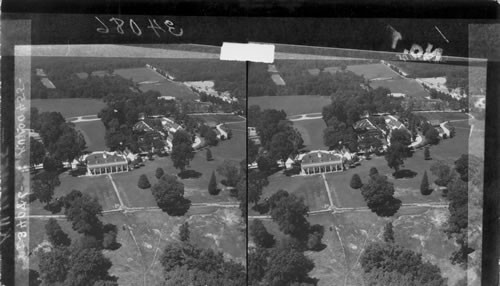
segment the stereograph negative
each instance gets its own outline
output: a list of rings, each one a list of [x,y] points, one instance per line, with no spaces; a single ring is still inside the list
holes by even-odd
[[[55,36],[46,15],[22,16],[12,15],[3,20],[2,71],[2,168],[2,277],[4,285],[274,285],[485,285],[491,275],[495,238],[489,217],[494,199],[484,188],[491,185],[490,146],[487,120],[490,107],[491,50],[482,47],[496,30],[489,25],[474,25],[474,21],[422,20],[418,30],[411,19],[322,19],[260,18],[82,14],[55,16],[53,23],[74,23],[85,39],[75,36],[75,32],[63,29]],[[343,31],[347,44],[338,39],[324,40],[334,31]],[[236,47],[229,58],[223,45]],[[371,30],[365,41],[356,37]],[[254,53],[259,47],[268,54]]]

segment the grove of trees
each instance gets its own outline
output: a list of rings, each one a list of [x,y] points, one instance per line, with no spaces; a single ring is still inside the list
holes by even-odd
[[[152,193],[159,207],[165,212],[171,216],[183,216],[189,209],[191,205],[191,200],[184,198],[184,184],[178,181],[176,176],[166,174],[160,178],[158,182],[154,185],[151,188]]]
[[[398,199],[393,196],[395,191],[392,183],[388,181],[386,176],[375,174],[370,177],[368,182],[361,187],[361,192],[370,210],[377,214],[378,216],[387,217],[393,216],[399,209],[402,202]]]

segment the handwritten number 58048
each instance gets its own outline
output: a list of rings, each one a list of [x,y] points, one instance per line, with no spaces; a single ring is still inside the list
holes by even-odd
[[[128,22],[128,28],[125,21],[119,18],[113,17],[107,21],[113,24],[109,26],[102,20],[96,16],[95,19],[102,25],[95,30],[102,34],[108,34],[111,32],[115,32],[121,35],[126,34],[129,29],[134,35],[141,36],[143,33],[141,27],[134,19],[130,18]],[[145,27],[148,29],[151,29],[158,38],[160,38],[162,33],[166,33],[167,31],[172,35],[178,37],[183,35],[183,28],[177,28],[173,22],[167,19],[161,24],[165,25],[163,26],[159,24],[156,19],[148,19],[149,24]]]

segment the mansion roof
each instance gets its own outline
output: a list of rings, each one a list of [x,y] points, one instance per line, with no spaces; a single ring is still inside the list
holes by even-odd
[[[332,152],[321,150],[317,150],[319,151],[312,151],[302,156],[302,161],[301,163],[302,167],[306,167],[319,166],[334,164],[341,164],[343,161],[343,156],[340,154]]]
[[[91,168],[100,167],[104,167],[115,166],[119,165],[128,164],[128,162],[126,156],[119,154],[115,152],[108,152],[105,151],[101,152],[95,152],[90,154],[86,156],[85,161],[87,162],[87,166]]]

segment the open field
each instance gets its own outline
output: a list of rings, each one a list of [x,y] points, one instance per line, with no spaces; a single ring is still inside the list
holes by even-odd
[[[106,105],[103,101],[94,99],[78,98],[56,98],[52,99],[33,99],[30,101],[31,107],[36,107],[40,112],[53,111],[59,112],[66,118],[79,116],[86,115],[91,115],[96,114],[103,109]]]
[[[130,79],[136,83],[140,83],[146,81],[163,81],[166,79],[165,78],[161,76],[161,75],[150,69],[145,67],[140,68],[117,69],[114,72],[114,73],[126,79]]]
[[[307,251],[306,255],[315,262],[315,268],[308,274],[312,277],[319,279],[318,286],[354,286],[363,285],[362,278],[362,271],[359,261],[360,256],[369,242],[382,241],[383,226],[389,221],[393,221],[396,243],[422,253],[425,260],[438,265],[442,272],[443,276],[449,279],[448,285],[452,286],[465,275],[460,266],[450,264],[449,257],[457,248],[454,244],[453,240],[449,240],[442,230],[448,213],[445,209],[441,210],[422,208],[415,210],[401,210],[394,218],[388,219],[379,217],[370,212],[363,212],[336,214],[326,214],[309,216],[308,221],[312,224],[319,224],[324,226],[325,232],[322,241],[327,247],[321,251]],[[269,232],[273,234],[277,240],[286,236],[279,229],[278,225],[270,220],[264,220],[265,225]]]
[[[75,123],[75,129],[80,131],[83,135],[86,143],[87,148],[86,151],[102,151],[107,149],[105,142],[105,128],[103,122],[99,120],[97,121],[81,122]]]
[[[205,121],[206,123],[211,122],[219,124],[219,123],[234,122],[243,122],[246,120],[245,119],[237,115],[229,114],[207,114],[201,115],[191,114],[190,117],[201,119]]]
[[[270,184],[264,188],[262,198],[261,200],[270,196],[280,190],[285,190],[296,195],[298,197],[304,198],[304,202],[308,206],[310,211],[325,209],[330,205],[324,183],[321,176],[300,176],[288,177],[279,172],[268,178]]]
[[[468,118],[469,120],[469,116],[465,113],[459,112],[420,112],[415,114],[421,115],[425,117],[429,120],[439,120],[443,122],[445,121],[458,120],[465,120],[466,123]]]
[[[118,69],[113,72],[117,74],[126,79],[130,79],[139,84],[139,88],[144,92],[151,90],[160,92],[164,96],[172,96],[178,98],[198,99],[198,96],[183,84],[181,83],[171,81],[165,78],[156,72],[150,69],[145,67],[140,68]]]
[[[236,260],[241,263],[245,263],[245,237],[241,231],[239,211],[224,209],[201,215],[190,215],[186,217],[171,217],[162,212],[142,212],[127,214],[107,214],[102,217],[102,222],[115,224],[118,228],[118,235],[117,240],[122,246],[114,251],[104,251],[104,253],[113,263],[110,273],[118,277],[118,283],[125,286],[140,285],[160,285],[163,278],[162,267],[159,261],[160,255],[167,243],[178,240],[178,228],[184,221],[188,221],[190,225],[190,241],[199,247],[210,248],[224,252],[225,257]],[[44,226],[48,221],[44,219],[30,219],[30,250],[41,244],[46,238]],[[65,232],[69,234],[73,241],[81,236],[71,229],[71,224],[62,218],[59,223]],[[36,255],[32,255],[30,261],[32,269],[38,269],[38,260]]]
[[[347,70],[348,70],[356,74],[361,75],[365,77],[365,79],[371,80],[377,78],[401,78],[398,74],[385,65],[381,63],[372,63],[374,64],[369,64],[351,65],[347,66]]]
[[[225,159],[240,162],[245,156],[246,137],[244,132],[238,132],[234,131],[232,139],[226,141],[222,141],[216,146],[211,148],[213,158],[210,162],[206,160],[206,151],[203,150],[196,153],[188,169],[202,173],[200,177],[180,180],[185,185],[185,196],[195,203],[225,202],[235,200],[230,197],[228,192],[221,192],[218,196],[213,196],[208,193],[208,186],[211,174]],[[150,189],[143,190],[137,187],[137,183],[141,174],[146,174],[152,186],[158,181],[154,175],[157,168],[161,166],[167,174],[178,174],[179,170],[175,169],[171,160],[169,157],[155,157],[154,160],[145,162],[145,166],[126,173],[112,175],[126,205],[130,207],[157,206]],[[217,182],[224,178],[216,172]],[[236,123],[230,128],[237,128]],[[245,122],[237,124],[245,126]],[[244,131],[244,127],[240,128]]]
[[[200,97],[193,92],[183,84],[166,80],[158,83],[141,84],[139,88],[141,91],[146,92],[151,90],[153,91],[157,91],[163,96],[172,96],[176,98],[191,99],[197,99]]]
[[[288,116],[301,114],[322,112],[323,107],[331,103],[330,98],[326,96],[289,95],[291,96],[268,96],[248,97],[248,106],[255,105],[259,105],[263,109],[271,109],[284,110]]]
[[[429,95],[422,86],[413,79],[407,78],[399,78],[395,79],[391,79],[375,81],[370,81],[370,86],[373,88],[384,87],[389,89],[393,93],[403,93],[410,97],[417,97],[421,98],[428,97]]]
[[[323,142],[323,132],[326,127],[326,125],[323,119],[312,119],[308,120],[298,121],[293,122],[293,126],[299,131],[304,141],[304,145],[306,149],[311,150],[326,149],[326,148]]]
[[[54,198],[63,196],[75,189],[88,194],[92,197],[96,197],[98,201],[102,206],[104,210],[114,209],[119,203],[117,196],[108,177],[106,176],[87,177],[87,176],[74,177],[66,173],[58,175],[62,184],[54,189]],[[51,214],[51,213],[43,209],[43,205],[37,200],[30,204],[30,215],[38,215]]]

